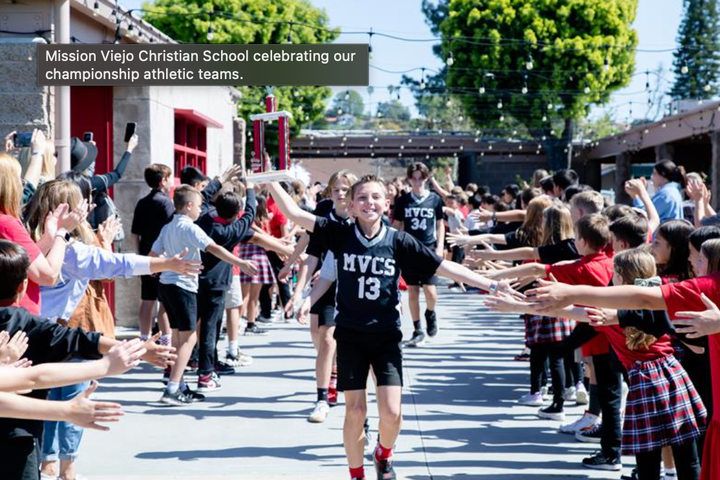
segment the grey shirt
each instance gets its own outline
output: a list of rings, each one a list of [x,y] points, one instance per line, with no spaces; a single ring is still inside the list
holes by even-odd
[[[176,214],[170,223],[164,226],[159,236],[152,246],[152,253],[169,257],[179,254],[187,248],[189,253],[183,259],[193,261],[201,261],[201,251],[205,251],[207,247],[214,243],[208,235],[186,215]],[[198,275],[182,275],[175,272],[166,271],[161,273],[159,282],[168,285],[174,285],[192,292],[198,292]]]

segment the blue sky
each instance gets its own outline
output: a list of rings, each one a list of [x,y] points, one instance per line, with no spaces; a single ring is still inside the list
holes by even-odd
[[[331,24],[346,31],[377,31],[415,39],[427,39],[432,37],[420,9],[421,0],[310,0],[315,6],[325,9],[329,16]],[[667,91],[672,83],[672,52],[645,52],[641,50],[671,50],[675,48],[677,31],[682,14],[682,2],[678,0],[640,0],[635,24],[639,37],[639,51],[636,56],[636,72],[652,71],[663,65],[664,71],[663,91]],[[440,64],[439,60],[432,54],[432,42],[403,42],[375,36],[372,41],[373,49],[372,65],[386,70],[399,71],[418,67],[437,68]],[[625,121],[630,110],[628,102],[633,101],[633,117],[638,118],[644,116],[647,105],[647,96],[645,92],[645,74],[634,76],[631,85],[615,93],[609,105],[593,109],[593,116],[607,109],[612,111],[618,120]],[[370,83],[376,87],[372,97],[372,104],[390,99],[386,86],[399,84],[402,75],[386,73],[370,68]],[[368,35],[341,35],[337,41],[343,43],[367,43]],[[143,0],[121,0],[121,4],[129,8],[139,8]],[[413,97],[406,89],[401,94],[401,101],[409,106],[413,105]],[[369,104],[368,92],[365,88],[356,88],[365,98]],[[651,87],[655,87],[657,79],[651,76]],[[343,87],[334,91],[345,91]],[[419,70],[415,75],[419,78]]]

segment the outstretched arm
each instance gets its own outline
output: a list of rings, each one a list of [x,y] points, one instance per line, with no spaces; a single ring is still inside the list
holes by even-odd
[[[477,274],[473,272],[469,269],[461,265],[451,261],[446,260],[440,264],[436,272],[437,275],[449,278],[459,283],[462,283],[476,287],[486,291],[495,292],[501,287],[499,282]]]
[[[555,310],[574,304],[590,305],[596,307],[628,310],[633,309],[660,310],[668,310],[660,287],[642,287],[625,285],[621,286],[599,287],[569,285],[562,283],[557,283],[540,280],[540,287],[528,291],[526,295],[539,304],[542,311]]]
[[[484,260],[503,260],[507,261],[534,260],[539,260],[540,258],[537,248],[529,247],[523,247],[519,248],[506,250],[493,250],[489,249],[481,250],[472,250],[472,256]]]
[[[267,185],[270,192],[278,207],[285,216],[295,223],[299,225],[307,231],[312,232],[315,226],[316,216],[301,209],[277,182],[274,182]]]

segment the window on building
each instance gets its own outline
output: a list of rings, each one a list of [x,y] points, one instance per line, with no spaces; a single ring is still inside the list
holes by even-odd
[[[176,110],[175,115],[174,169],[175,177],[179,179],[182,169],[188,166],[194,166],[206,174],[207,160],[207,127],[197,119],[190,115],[184,114],[182,110]]]

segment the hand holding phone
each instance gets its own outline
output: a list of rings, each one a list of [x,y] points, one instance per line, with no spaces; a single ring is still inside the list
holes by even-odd
[[[124,141],[128,143],[135,133],[136,131],[136,126],[137,126],[136,122],[128,122],[126,126]]]

